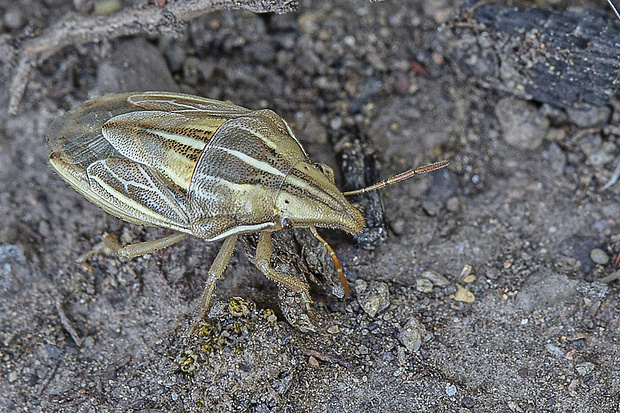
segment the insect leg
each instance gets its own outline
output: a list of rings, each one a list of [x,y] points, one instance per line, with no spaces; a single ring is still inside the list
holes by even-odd
[[[105,248],[122,257],[131,258],[146,254],[169,246],[187,237],[189,235],[187,234],[176,232],[174,234],[158,239],[140,243],[132,244],[123,247],[114,236],[106,233],[102,238],[102,241],[93,246],[91,250],[83,254],[76,258],[75,262],[79,264],[84,264],[92,256],[100,253]]]
[[[237,236],[233,235],[225,239],[223,244],[212,264],[209,270],[203,293],[200,302],[199,307],[201,310],[201,316],[197,321],[204,319],[209,310],[211,300],[215,287],[216,283],[223,273],[233,253],[237,238]]]
[[[180,241],[188,236],[188,234],[179,232],[174,233],[165,237],[149,241],[128,245],[120,248],[115,251],[121,257],[131,258],[139,256],[159,250],[174,244]]]
[[[345,295],[349,297],[351,293],[341,265],[334,251],[331,247],[318,233],[315,226],[310,226],[309,228],[315,238],[322,243],[329,253],[334,265],[336,271],[342,284]]]
[[[274,270],[270,264],[270,259],[273,251],[270,232],[264,231],[260,232],[256,252],[256,267],[267,277],[281,284],[288,289],[301,295],[308,309],[310,308],[311,300],[309,293],[309,285],[303,281],[284,273]]]

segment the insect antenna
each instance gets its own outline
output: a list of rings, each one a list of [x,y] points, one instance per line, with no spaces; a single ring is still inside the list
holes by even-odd
[[[410,178],[415,175],[425,173],[439,169],[445,167],[450,163],[447,160],[438,162],[405,171],[373,185],[363,188],[355,190],[344,192],[343,193],[344,196],[356,195],[380,189],[384,187]]]

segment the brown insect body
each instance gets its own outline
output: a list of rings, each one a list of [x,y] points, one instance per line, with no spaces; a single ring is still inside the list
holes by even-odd
[[[173,229],[176,233],[163,239],[127,246],[117,251],[124,256],[136,256],[168,246],[191,234],[207,241],[226,240],[210,269],[202,302],[203,315],[207,312],[216,281],[221,276],[232,253],[238,234],[260,232],[255,264],[266,275],[303,296],[310,303],[307,283],[271,269],[270,258],[272,252],[270,232],[295,226],[309,227],[317,238],[328,248],[347,292],[342,270],[333,251],[317,234],[314,226],[335,228],[355,233],[360,233],[365,224],[364,218],[335,185],[331,168],[322,164],[312,164],[303,148],[286,123],[271,110],[250,110],[230,103],[181,94],[161,92],[148,92],[111,95],[90,101],[68,113],[52,125],[47,139],[51,149],[50,162],[58,174],[89,200],[116,217],[138,224]]]

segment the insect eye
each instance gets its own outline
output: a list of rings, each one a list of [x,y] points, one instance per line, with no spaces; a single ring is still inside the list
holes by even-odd
[[[293,227],[293,224],[290,218],[285,217],[285,218],[282,219],[281,224],[284,229],[289,229]]]
[[[314,165],[316,169],[322,173],[325,173],[325,169],[321,163],[315,163]]]

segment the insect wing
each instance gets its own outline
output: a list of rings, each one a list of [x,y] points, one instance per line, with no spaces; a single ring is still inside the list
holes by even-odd
[[[188,232],[187,200],[186,193],[197,160],[202,149],[215,130],[229,118],[247,113],[247,109],[230,104],[183,95],[162,93],[118,94],[92,100],[68,113],[52,124],[47,137],[51,151],[50,162],[61,176],[88,199],[108,212],[122,219],[136,223],[166,227]]]
[[[129,94],[117,94],[87,101],[81,106],[67,113],[56,120],[50,126],[46,137],[48,145],[54,157],[70,164],[78,165],[85,170],[94,161],[119,155],[102,134],[102,125],[111,118],[120,114],[135,111],[136,107],[127,101]]]
[[[130,221],[170,228],[186,232],[189,225],[186,209],[187,202],[184,194],[167,185],[153,169],[127,159],[113,157],[95,162],[87,169],[90,190],[97,195],[100,203],[105,203],[122,212],[122,214],[113,214]]]

